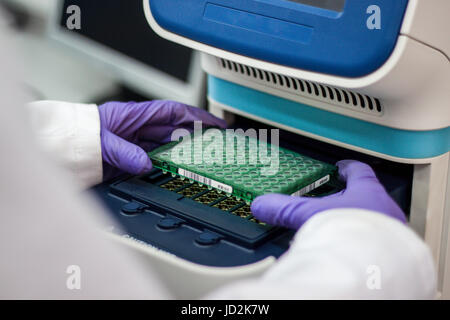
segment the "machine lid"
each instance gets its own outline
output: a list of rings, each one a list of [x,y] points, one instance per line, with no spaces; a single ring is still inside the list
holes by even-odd
[[[378,69],[389,57],[397,41],[408,0],[255,0],[143,0],[150,2],[151,15],[158,25],[167,31],[201,43],[252,58],[305,70],[346,77],[359,77],[364,76]]]

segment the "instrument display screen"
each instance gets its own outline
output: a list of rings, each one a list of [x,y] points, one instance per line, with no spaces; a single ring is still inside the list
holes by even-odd
[[[285,1],[289,1],[317,7],[321,8],[335,11],[339,12],[343,11],[345,4],[345,0],[283,0]]]

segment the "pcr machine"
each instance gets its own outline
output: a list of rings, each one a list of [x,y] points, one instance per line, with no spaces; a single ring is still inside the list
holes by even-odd
[[[410,226],[424,239],[431,249],[438,269],[439,290],[442,297],[450,299],[450,189],[449,166],[450,134],[450,41],[448,36],[450,5],[448,0],[186,0],[143,0],[143,8],[150,27],[161,37],[202,52],[202,67],[207,74],[209,110],[237,127],[279,128],[281,145],[330,163],[343,159],[356,159],[370,164],[385,187],[407,214]],[[121,229],[112,226],[113,238],[135,249],[149,261],[177,297],[196,298],[213,288],[237,279],[257,276],[272,265],[289,247],[293,231],[261,224],[245,212],[246,208],[232,209],[235,205],[225,199],[155,170],[140,177],[124,177],[97,187],[97,191],[105,201]],[[329,193],[339,186],[329,185],[316,193]]]

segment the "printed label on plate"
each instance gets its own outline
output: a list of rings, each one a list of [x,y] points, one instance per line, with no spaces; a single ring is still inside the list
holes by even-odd
[[[224,184],[209,178],[200,175],[181,168],[178,169],[178,174],[187,177],[188,179],[192,179],[198,182],[212,187],[228,193],[232,193],[233,189],[231,186]]]
[[[317,188],[326,183],[330,180],[330,175],[327,175],[321,179],[303,188],[298,191],[291,194],[293,196],[301,196]]]

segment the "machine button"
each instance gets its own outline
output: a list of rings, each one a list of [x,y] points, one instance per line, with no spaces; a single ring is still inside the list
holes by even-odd
[[[204,232],[197,237],[195,241],[199,244],[202,245],[212,245],[218,243],[221,238],[221,236],[213,233],[208,232]]]
[[[178,228],[182,223],[184,221],[174,218],[164,218],[160,220],[157,225],[159,228],[167,230],[172,229]]]
[[[141,213],[145,210],[146,206],[142,204],[132,201],[122,206],[122,212],[127,215],[132,215],[136,214]]]

